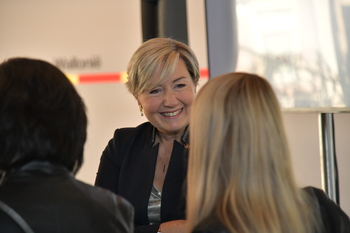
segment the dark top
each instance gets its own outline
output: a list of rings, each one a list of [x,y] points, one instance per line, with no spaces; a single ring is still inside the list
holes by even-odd
[[[73,233],[80,232],[89,233],[111,232],[133,233],[133,207],[124,199],[107,190],[91,186],[76,180],[74,177],[64,166],[41,161],[33,161],[23,166],[19,169],[11,173],[6,175],[0,186],[0,200],[17,212],[27,223],[35,233]],[[0,210],[0,232],[20,232],[15,229],[14,222]]]
[[[159,224],[150,225],[148,218],[148,204],[153,183],[156,163],[157,159],[159,144],[153,145],[156,134],[156,129],[148,121],[135,128],[122,128],[115,131],[114,136],[109,142],[101,157],[100,163],[96,179],[95,185],[108,189],[126,198],[135,207],[135,232],[157,232]],[[182,137],[183,144],[175,141],[165,180],[163,185],[161,207],[161,222],[165,222],[173,220],[185,219],[185,199],[186,193],[184,185],[187,169],[188,150],[183,145],[188,143],[187,128]]]
[[[315,200],[315,207],[317,212],[318,210],[321,214],[322,220],[324,230],[319,233],[350,233],[350,222],[349,218],[341,209],[337,204],[330,199],[328,197],[324,192],[325,191],[312,187],[307,187],[303,189]],[[226,227],[215,217],[205,220],[196,227],[193,233],[229,233]]]

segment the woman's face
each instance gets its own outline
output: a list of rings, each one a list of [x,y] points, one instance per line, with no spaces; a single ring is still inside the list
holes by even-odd
[[[192,104],[196,91],[196,85],[194,84],[183,60],[180,59],[173,75],[164,83],[150,90],[146,90],[137,97],[138,104],[142,106],[145,115],[151,124],[155,126],[161,134],[170,135],[176,135],[182,133],[185,128],[189,123],[189,117]]]

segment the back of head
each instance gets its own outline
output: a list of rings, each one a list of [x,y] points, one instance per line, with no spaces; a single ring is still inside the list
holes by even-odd
[[[262,232],[290,232],[290,223],[300,223],[300,211],[294,208],[300,204],[300,196],[293,177],[288,146],[284,130],[279,104],[274,92],[267,80],[256,75],[245,73],[229,73],[214,78],[202,87],[196,97],[191,113],[190,136],[191,146],[189,160],[188,183],[188,216],[191,224],[196,225],[213,214],[223,221],[225,226],[233,232],[254,232],[258,229]],[[288,218],[297,218],[296,222],[291,219],[287,225],[284,221]],[[298,225],[295,229],[300,229]]]
[[[0,170],[6,170],[15,168],[33,160],[43,160],[55,163],[61,163],[71,171],[76,172],[81,166],[83,159],[83,150],[86,137],[86,132],[87,120],[84,103],[71,83],[63,73],[56,67],[44,61],[26,58],[14,58],[4,62],[0,66]]]
[[[130,60],[127,70],[128,78],[126,85],[130,93],[136,96],[141,93],[146,89],[151,89],[168,80],[165,80],[173,74],[180,58],[183,60],[194,84],[197,84],[200,76],[198,62],[196,56],[189,46],[176,40],[168,38],[154,38],[143,43],[135,52]]]

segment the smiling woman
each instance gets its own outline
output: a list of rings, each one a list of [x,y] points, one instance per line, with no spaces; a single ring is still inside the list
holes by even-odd
[[[176,138],[180,139],[182,133],[189,123],[189,113],[191,105],[193,101],[196,89],[196,86],[189,73],[183,60],[179,59],[178,63],[172,76],[162,83],[161,83],[156,87],[150,90],[147,89],[135,97],[142,108],[149,122],[158,129],[158,133],[161,135],[157,140],[163,140],[163,138]],[[161,189],[162,184],[159,184],[159,188]]]
[[[192,50],[185,44],[169,38],[156,38],[147,41],[140,46],[132,56],[127,69],[128,79],[126,85],[129,91],[136,99],[142,116],[145,115],[148,121],[134,128],[124,128],[116,130],[114,136],[108,144],[102,155],[95,184],[108,189],[124,197],[132,203],[135,209],[135,232],[184,232],[185,226],[186,193],[183,185],[186,176],[188,149],[188,128],[191,108],[200,74],[197,59]]]

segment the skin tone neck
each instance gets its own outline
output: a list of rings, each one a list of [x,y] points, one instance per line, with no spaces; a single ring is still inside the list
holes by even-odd
[[[155,143],[155,144],[158,143],[162,144],[165,143],[170,143],[172,144],[174,140],[178,141],[178,142],[182,143],[181,140],[182,135],[184,131],[183,129],[181,132],[172,134],[168,134],[164,132],[159,132],[159,130],[156,138]]]

